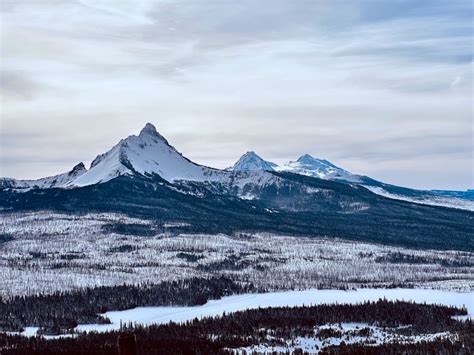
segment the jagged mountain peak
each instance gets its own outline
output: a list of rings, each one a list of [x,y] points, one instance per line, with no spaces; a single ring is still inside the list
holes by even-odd
[[[149,138],[149,137],[161,140],[167,144],[169,145],[169,144],[165,137],[163,136],[159,133],[154,125],[148,122],[142,129],[140,132],[138,137],[142,138],[143,139]]]
[[[260,156],[253,151],[248,151],[244,154],[242,155],[245,156],[256,157],[260,158]]]
[[[239,159],[230,170],[237,171],[248,171],[263,170],[272,171],[277,165],[271,162],[267,161],[263,159],[257,154],[253,151],[248,151],[239,158]]]
[[[156,134],[158,133],[155,126],[151,123],[150,122],[146,123],[142,130],[141,130],[139,135],[150,134]]]
[[[138,136],[132,135],[122,140],[107,152],[98,156],[91,164],[91,169],[85,174],[75,181],[76,186],[83,186],[108,181],[118,176],[125,175],[158,175],[162,178],[171,182],[177,180],[204,181],[212,181],[218,179],[220,175],[225,172],[196,164],[184,157],[172,146],[168,142],[164,137],[160,135],[153,124],[147,123]]]
[[[87,171],[87,170],[83,162],[80,162],[72,168],[72,170],[67,174],[72,175],[78,175],[78,173]]]

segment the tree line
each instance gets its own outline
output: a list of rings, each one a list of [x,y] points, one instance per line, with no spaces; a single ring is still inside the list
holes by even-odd
[[[173,305],[186,306],[202,305],[211,299],[218,299],[227,295],[250,292],[254,290],[253,285],[237,283],[226,277],[221,277],[184,279],[173,281],[168,281],[157,284],[146,283],[140,286],[132,285],[107,286],[94,288],[87,288],[69,292],[59,292],[49,295],[44,294],[28,296],[17,296],[6,299],[0,300],[0,330],[9,331],[20,331],[26,326],[39,326],[44,334],[59,334],[66,331],[70,331],[80,323],[110,323],[110,320],[98,314],[113,310],[123,310],[141,306],[169,306]]]

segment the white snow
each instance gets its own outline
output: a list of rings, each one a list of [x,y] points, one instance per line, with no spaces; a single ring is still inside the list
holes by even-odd
[[[157,174],[164,179],[171,182],[178,180],[201,181],[217,181],[229,175],[229,173],[221,170],[210,168],[196,164],[185,158],[160,135],[156,130],[154,126],[148,123],[142,130],[138,136],[133,135],[121,141],[108,152],[96,158],[96,162],[89,171],[74,182],[75,186],[83,186],[108,181],[120,175],[130,175],[136,172],[143,175],[152,174]]]
[[[255,170],[253,171],[241,171],[233,172],[233,174],[230,181],[226,182],[229,184],[242,190],[246,185],[262,187],[276,184],[275,185],[278,187],[283,183],[283,179],[280,178],[267,171],[260,170]]]
[[[21,332],[22,335],[27,336],[35,336],[37,332],[39,329],[39,327],[25,327],[23,332]]]
[[[235,171],[246,171],[263,170],[272,171],[277,165],[271,162],[264,160],[254,152],[250,151],[241,156],[239,160],[235,163],[233,167],[228,170]]]
[[[116,145],[109,151],[102,156],[97,157],[88,171],[73,181],[71,184],[77,186],[86,186],[108,181],[118,176],[131,174],[132,172],[120,162],[120,154],[122,141]],[[99,163],[93,164],[98,161]]]
[[[360,182],[360,177],[332,164],[327,160],[315,158],[308,154],[305,154],[296,161],[291,161],[285,164],[275,167],[276,171],[292,172],[297,174],[331,180],[343,180],[353,182]]]
[[[465,315],[461,315],[453,316],[452,318],[456,320],[464,321],[467,320],[474,319],[474,315],[472,314],[469,314]]]
[[[387,191],[380,187],[361,185],[374,193],[388,198],[410,202],[414,203],[421,204],[436,206],[441,206],[445,207],[461,209],[465,210],[474,211],[474,201],[470,200],[452,197],[433,196],[431,197],[409,197],[404,195],[394,194]]]
[[[401,300],[421,303],[449,305],[460,307],[466,307],[470,315],[474,314],[474,293],[460,293],[448,291],[417,289],[398,289],[362,289],[350,291],[334,290],[319,290],[315,289],[300,291],[292,291],[237,295],[225,297],[219,300],[212,300],[201,306],[187,307],[140,307],[128,310],[107,312],[103,314],[111,320],[112,324],[87,324],[78,326],[75,331],[93,331],[102,332],[120,329],[120,323],[134,323],[146,325],[167,323],[171,321],[180,323],[197,318],[209,316],[219,316],[226,313],[263,307],[297,306],[339,303],[349,304],[360,303],[366,301],[376,301],[381,298],[389,300]]]
[[[255,200],[257,197],[255,195],[248,193],[240,195],[239,194],[239,198],[243,200]]]
[[[302,175],[332,180],[343,180],[351,182],[360,182],[360,177],[341,168],[324,159],[317,159],[308,154],[303,155],[295,161],[290,161],[284,164],[278,165],[263,159],[254,152],[252,151],[246,153],[235,163],[233,167],[228,169],[234,171],[253,171],[260,170],[286,172],[290,172]]]
[[[38,327],[25,327],[23,331],[21,332],[6,332],[7,334],[12,335],[21,335],[27,337],[34,337],[38,335],[37,333],[40,328]],[[78,335],[76,334],[61,334],[57,335],[42,335],[43,338],[47,340],[51,340],[55,339],[66,338],[76,337]]]
[[[80,177],[87,172],[87,170],[82,163],[78,163],[71,171],[52,176],[43,178],[35,180],[18,180],[10,178],[0,178],[0,188],[4,187],[13,189],[18,192],[24,192],[29,190],[33,188],[39,188],[43,189],[48,188],[64,188],[70,186],[72,182],[76,179]]]

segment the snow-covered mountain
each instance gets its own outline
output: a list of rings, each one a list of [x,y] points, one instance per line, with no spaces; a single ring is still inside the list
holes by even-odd
[[[263,159],[253,151],[249,151],[240,157],[240,159],[230,168],[227,170],[238,171],[254,171],[259,170],[272,171],[278,166],[271,162],[267,161]]]
[[[234,171],[254,171],[259,170],[285,172],[289,172],[307,176],[330,180],[342,180],[350,182],[360,182],[360,176],[349,172],[337,166],[326,160],[315,158],[308,154],[303,155],[295,161],[291,161],[284,164],[280,165],[264,160],[254,152],[251,151],[246,153],[235,163],[233,167],[228,169]]]
[[[332,180],[343,180],[353,182],[359,182],[359,176],[351,173],[337,166],[326,160],[315,158],[308,154],[304,154],[295,161],[291,161],[274,169],[277,171],[285,171],[318,178]]]
[[[354,175],[327,161],[304,155],[296,161],[276,167],[251,152],[243,156],[232,170],[221,170],[199,165],[182,156],[151,124],[147,124],[140,133],[123,139],[108,151],[96,157],[87,171],[83,164],[78,164],[69,172],[33,181],[29,180],[0,179],[0,213],[8,212],[46,210],[71,213],[97,212],[126,214],[148,218],[163,226],[168,222],[177,223],[188,233],[250,233],[261,232],[293,235],[324,236],[419,247],[423,245],[429,248],[472,248],[465,243],[472,238],[472,212],[425,205],[432,204],[474,210],[474,201],[460,202],[446,196],[443,200],[432,192],[409,189],[382,183],[365,176]],[[362,182],[353,182],[357,178]]]
[[[95,157],[88,171],[82,162],[76,166],[69,172],[50,177],[34,180],[18,180],[10,178],[0,178],[0,188],[12,188],[20,191],[35,188],[50,188],[54,187],[67,188],[86,186],[109,181],[119,176],[130,176],[138,174],[143,175],[157,175],[170,182],[178,180],[199,181],[214,181],[225,180],[231,173],[226,171],[210,168],[196,164],[184,157],[172,146],[168,142],[164,137],[160,135],[152,124],[147,123],[138,136],[132,135],[122,140],[108,151]]]
[[[138,136],[132,135],[122,140],[105,153],[98,155],[92,162],[88,171],[81,162],[69,172],[55,176],[34,180],[18,180],[10,178],[0,178],[0,188],[11,188],[17,191],[26,191],[32,188],[50,188],[54,187],[65,188],[81,187],[106,182],[120,176],[158,176],[171,183],[178,182],[195,182],[218,183],[229,189],[233,187],[240,189],[247,185],[266,185],[276,182],[279,178],[262,169],[238,169],[234,171],[221,170],[196,164],[179,153],[156,129],[152,124],[147,123]]]
[[[257,199],[270,187],[279,194],[286,188],[293,191],[316,191],[302,186],[306,183],[289,182],[292,178],[278,176],[277,172],[289,172],[299,175],[360,185],[379,195],[395,199],[402,199],[416,203],[442,205],[474,210],[474,201],[459,203],[460,199],[429,192],[391,186],[364,176],[354,174],[337,166],[326,160],[315,158],[308,154],[303,155],[299,159],[280,165],[264,160],[254,152],[247,152],[229,169],[221,170],[196,164],[179,153],[156,129],[152,124],[147,123],[138,136],[132,135],[122,140],[105,153],[98,155],[87,170],[83,163],[77,164],[71,171],[57,175],[36,180],[18,180],[10,178],[0,178],[0,189],[9,189],[15,192],[25,192],[35,188],[43,189],[56,188],[73,188],[104,183],[120,176],[136,176],[149,177],[158,176],[174,185],[174,189],[182,193],[201,194],[203,190],[220,195],[225,194],[247,199]],[[288,196],[288,202],[293,197]]]
[[[474,203],[472,198],[468,198],[469,194],[457,192],[446,193],[433,191],[423,191],[388,185],[365,176],[354,174],[333,164],[327,160],[315,158],[308,154],[304,154],[295,161],[291,161],[281,165],[274,164],[263,159],[254,152],[248,152],[241,157],[230,170],[237,171],[266,171],[287,172],[327,180],[332,180],[360,185],[376,194],[393,199],[428,205],[456,208],[474,211]]]
[[[163,136],[158,133],[155,127],[151,124],[147,123],[138,136],[133,135],[121,141],[107,152],[96,157],[92,163],[89,170],[72,183],[76,186],[85,186],[108,181],[118,176],[139,174],[144,175],[158,175],[162,178],[170,182],[178,180],[199,181],[217,181],[222,179],[229,175],[228,172],[199,165],[182,156]]]

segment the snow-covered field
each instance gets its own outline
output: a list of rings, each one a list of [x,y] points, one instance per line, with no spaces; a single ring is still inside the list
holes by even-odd
[[[113,214],[98,214],[70,215],[41,212],[20,214],[2,214],[0,221],[0,235],[7,236],[0,245],[0,272],[2,279],[0,286],[0,296],[43,293],[86,287],[123,284],[137,284],[198,276],[226,275],[236,280],[249,281],[260,289],[270,291],[295,289],[348,287],[352,288],[410,284],[418,287],[468,291],[474,289],[474,254],[469,252],[415,250],[365,243],[321,238],[301,238],[261,234],[251,235],[181,235],[173,232],[175,225],[171,223],[167,224],[167,232],[152,236],[121,235],[111,232],[103,227],[112,224],[148,226],[151,222]],[[387,262],[386,257],[394,253],[399,253],[425,259],[430,262],[412,264]],[[453,267],[450,263],[463,261],[464,265]]]
[[[297,291],[286,291],[228,296],[218,300],[212,300],[203,305],[188,307],[142,307],[121,311],[109,311],[102,315],[110,319],[111,324],[83,324],[76,327],[74,332],[104,332],[121,329],[122,324],[139,324],[143,325],[164,324],[171,322],[182,323],[198,318],[213,316],[222,316],[224,312],[229,313],[249,309],[287,306],[291,307],[338,303],[343,304],[355,304],[367,301],[376,301],[380,299],[410,301],[421,303],[455,306],[460,308],[465,307],[468,312],[468,317],[474,317],[474,292],[458,292],[437,290],[396,288],[398,289],[362,289],[346,291],[340,290],[320,290],[316,289]],[[391,339],[395,340],[394,335],[375,327],[371,327],[372,331],[371,339],[377,341],[385,339]],[[332,343],[302,338],[298,340],[303,344],[314,346],[328,345]],[[24,332],[18,334],[26,336],[36,336],[37,327],[27,327]],[[409,342],[415,340],[410,337],[402,338],[398,336],[397,340]],[[66,336],[70,336],[74,334],[63,334],[58,336],[48,336],[48,340]],[[427,340],[434,335],[428,335],[424,338],[420,336],[418,340]],[[439,336],[449,336],[443,333]]]
[[[397,288],[399,289],[362,289],[346,291],[340,290],[321,290],[313,289],[309,290],[276,292],[228,296],[218,300],[212,300],[201,306],[185,307],[140,307],[123,311],[112,311],[102,314],[111,320],[112,324],[97,324],[79,325],[75,330],[80,331],[95,331],[102,332],[120,329],[121,323],[126,324],[130,322],[144,325],[159,324],[165,324],[171,321],[180,323],[197,318],[212,316],[221,316],[224,312],[228,313],[243,310],[269,307],[313,305],[338,303],[343,304],[353,304],[382,299],[411,301],[421,303],[447,305],[461,307],[466,307],[470,316],[474,316],[474,292],[466,293],[436,290]]]

